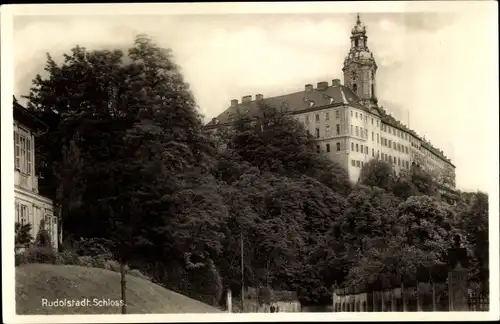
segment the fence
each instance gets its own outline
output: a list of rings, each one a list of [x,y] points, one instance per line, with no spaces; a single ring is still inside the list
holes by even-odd
[[[404,312],[423,311],[427,312],[466,311],[489,311],[489,296],[479,286],[467,281],[468,273],[466,251],[462,248],[454,248],[448,250],[448,264],[441,264],[426,268],[418,268],[413,284],[394,278],[385,282],[378,281],[368,286],[360,286],[339,288],[335,287],[333,293],[333,312]]]

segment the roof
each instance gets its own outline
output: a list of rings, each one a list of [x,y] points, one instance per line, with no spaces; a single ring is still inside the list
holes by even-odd
[[[455,168],[451,161],[442,152],[420,137],[417,133],[401,123],[383,109],[383,107],[368,108],[362,104],[360,100],[354,92],[348,87],[340,84],[338,79],[331,84],[324,88],[313,88],[308,91],[305,90],[280,96],[265,98],[261,100],[252,100],[246,103],[241,102],[228,108],[218,116],[206,124],[207,129],[230,123],[240,114],[253,118],[258,118],[260,114],[259,103],[263,103],[280,110],[295,114],[304,113],[310,111],[314,111],[336,106],[347,105],[380,116],[382,122],[410,134],[421,141],[421,145],[439,158],[445,161]]]
[[[13,119],[30,128],[38,132],[45,132],[48,130],[48,126],[29,112],[28,110],[21,105],[14,99],[13,108]]]
[[[276,108],[282,111],[286,111],[293,114],[308,112],[335,106],[346,105],[368,111],[360,102],[360,100],[352,90],[347,87],[340,84],[335,85],[330,85],[322,89],[314,88],[308,91],[305,90],[281,96],[265,98],[261,100],[253,100],[247,103],[239,103],[236,105],[228,107],[226,110],[206,125],[207,127],[229,123],[239,114],[246,115],[253,118],[260,116],[259,103],[263,103]]]

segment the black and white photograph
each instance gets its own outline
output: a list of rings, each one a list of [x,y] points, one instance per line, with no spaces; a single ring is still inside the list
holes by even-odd
[[[94,322],[122,322],[132,315],[135,321],[270,321],[366,319],[434,320],[498,319],[498,215],[498,4],[492,1],[366,2],[327,2],[8,5],[2,7],[2,253],[4,316],[9,322],[74,323],[94,321],[89,315],[101,315]]]

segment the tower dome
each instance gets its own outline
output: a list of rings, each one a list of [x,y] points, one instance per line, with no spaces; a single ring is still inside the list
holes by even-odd
[[[358,12],[357,17],[356,25],[352,28],[352,33],[353,35],[358,34],[365,34],[366,32],[366,26],[361,22],[360,17]]]

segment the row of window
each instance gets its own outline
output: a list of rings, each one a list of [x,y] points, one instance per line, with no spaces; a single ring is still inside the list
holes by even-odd
[[[359,152],[363,153],[367,155],[369,154],[369,147],[365,145],[351,142],[351,151],[354,152]],[[371,150],[371,153],[372,157],[376,157],[378,158],[380,154],[379,150],[377,150],[376,155],[373,147]]]
[[[36,220],[36,216],[41,217],[42,213],[41,208],[35,206],[33,212],[33,217],[30,218],[29,208],[28,205],[16,202],[15,209],[15,217],[16,221],[22,225],[31,224],[33,229],[39,224],[33,224]],[[53,228],[57,225],[57,218],[49,214],[44,216],[44,229],[54,238]]]
[[[409,154],[409,147],[396,142],[386,138],[382,137],[382,145],[389,148],[396,150],[402,153]]]
[[[339,142],[338,142],[336,143],[335,144],[336,150],[337,152],[341,150],[341,146]],[[326,152],[331,152],[331,147],[329,143],[327,143],[326,146]],[[320,145],[316,145],[316,150],[319,154],[321,151],[321,147]]]
[[[339,110],[335,110],[335,117],[336,119],[340,119],[340,112]],[[320,122],[320,115],[321,114],[317,113],[315,115],[315,120],[316,122]],[[325,114],[325,120],[330,120],[330,114],[331,113],[327,112]],[[309,115],[306,115],[305,118],[305,123],[308,124],[309,122]]]
[[[363,120],[363,115],[362,113],[354,112],[351,109],[351,117],[355,117],[357,119]],[[366,113],[364,116],[364,121],[367,122],[368,120],[368,116]],[[374,121],[375,122],[373,117],[371,117],[371,124],[374,125],[375,125]],[[376,120],[376,126],[379,127],[379,120]]]
[[[389,155],[384,153],[382,153],[381,158],[382,156],[382,160],[407,169],[408,169],[409,171],[410,167],[409,161],[402,160],[398,157]]]
[[[363,168],[364,164],[364,162],[362,161],[351,159],[351,165],[355,167]]]
[[[362,138],[368,139],[368,129],[361,127],[350,125],[350,134],[358,136]],[[371,131],[371,138],[374,143],[375,139],[375,134],[376,136],[377,142],[378,144],[380,141],[378,132],[376,135],[373,131],[372,133]]]
[[[326,125],[325,130],[325,137],[329,137],[332,135],[331,128],[329,125]],[[336,124],[336,128],[335,133],[336,135],[340,135],[340,124]],[[320,138],[320,130],[321,129],[317,128],[315,130],[315,136],[316,138]]]
[[[32,172],[32,150],[33,152],[32,143],[30,137],[22,135],[18,132],[14,130],[14,164],[16,169],[30,176]]]

